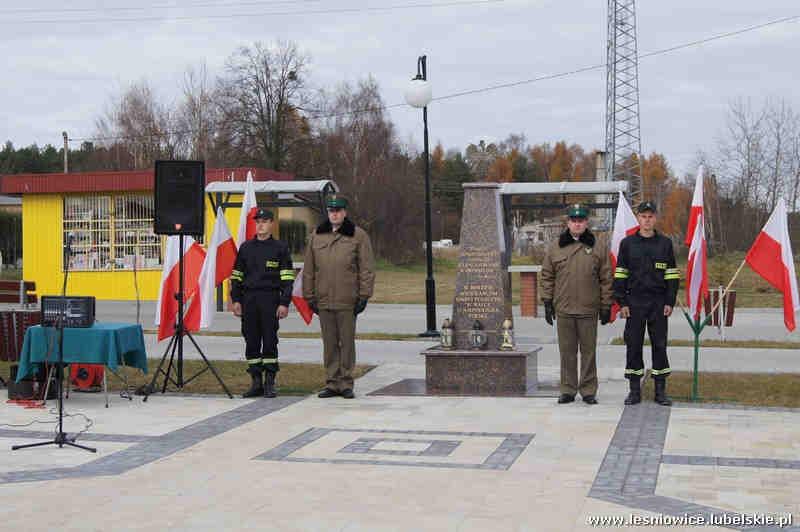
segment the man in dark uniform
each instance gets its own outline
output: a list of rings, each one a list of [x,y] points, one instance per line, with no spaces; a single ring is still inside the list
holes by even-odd
[[[252,381],[250,388],[242,396],[246,398],[260,396],[275,398],[275,375],[278,370],[278,338],[279,320],[287,316],[295,276],[288,245],[272,237],[274,218],[269,210],[258,208],[254,215],[256,223],[256,236],[240,245],[235,265],[231,277],[231,298],[233,302],[233,314],[242,317],[242,331],[246,344],[245,353]],[[262,381],[262,372],[266,373]]]
[[[627,319],[624,334],[627,357],[625,375],[629,379],[630,391],[625,401],[625,405],[638,404],[641,400],[640,380],[644,374],[643,347],[645,327],[649,334],[652,350],[652,375],[655,385],[655,402],[668,407],[672,403],[666,394],[666,378],[671,371],[666,351],[668,318],[672,313],[676,299],[680,276],[675,260],[672,243],[669,239],[655,231],[656,208],[653,202],[645,201],[637,207],[637,217],[640,227],[636,233],[621,240],[614,280],[614,298],[620,306],[620,315]]]

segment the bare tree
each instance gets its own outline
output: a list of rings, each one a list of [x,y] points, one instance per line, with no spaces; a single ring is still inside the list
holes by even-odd
[[[357,222],[371,233],[376,254],[396,263],[408,262],[420,255],[423,230],[422,157],[414,160],[399,148],[394,126],[385,115],[379,88],[374,79],[368,78],[353,86],[346,83],[339,86],[333,94],[324,98],[320,104],[324,117],[316,125],[319,131],[317,142],[320,147],[321,166],[326,174],[335,180],[352,202],[351,210]]]
[[[220,107],[216,104],[214,91],[208,76],[206,65],[202,63],[199,67],[187,67],[182,82],[182,98],[176,111],[175,122],[181,152],[189,158],[203,160],[213,163],[213,152],[216,130],[219,120]]]
[[[173,113],[168,106],[160,103],[146,80],[131,84],[118,98],[113,99],[105,114],[96,120],[96,127],[99,137],[112,141],[117,150],[122,149],[130,154],[134,168],[144,168],[152,166],[155,160],[161,158],[175,158],[179,155],[178,140],[174,132]]]
[[[257,41],[252,47],[242,47],[227,59],[226,76],[219,79],[219,89],[222,120],[227,124],[225,133],[230,144],[240,151],[250,154],[254,161],[268,168],[284,170],[294,142],[302,135],[304,122],[299,115],[307,101],[307,92],[305,81],[308,58],[298,50],[295,43],[280,41],[267,46]]]

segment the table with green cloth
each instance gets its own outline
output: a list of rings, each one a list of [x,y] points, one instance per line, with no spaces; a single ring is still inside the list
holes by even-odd
[[[103,323],[97,322],[90,328],[64,328],[63,344],[64,348],[63,363],[103,364],[115,372],[120,364],[141,369],[147,373],[147,360],[142,327],[138,324],[118,323]],[[37,372],[42,363],[56,363],[59,359],[59,340],[56,328],[37,325],[26,330],[17,373],[17,381]]]

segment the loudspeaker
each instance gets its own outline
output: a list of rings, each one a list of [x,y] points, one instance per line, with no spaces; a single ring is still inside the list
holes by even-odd
[[[154,233],[164,235],[197,235],[202,236],[204,232],[204,197],[205,177],[203,161],[155,161],[155,172],[154,200],[155,206]]]

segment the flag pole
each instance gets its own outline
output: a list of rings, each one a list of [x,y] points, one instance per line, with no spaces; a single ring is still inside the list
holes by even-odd
[[[693,369],[693,378],[691,398],[692,403],[699,400],[698,392],[699,376],[699,362],[700,336],[703,330],[708,323],[710,318],[713,314],[713,312],[709,314],[702,321],[698,315],[698,319],[692,319],[678,297],[677,302],[679,307],[683,313],[689,324],[694,336],[693,341],[694,352]]]
[[[719,299],[713,307],[710,313],[712,316],[716,310],[723,301],[728,292],[740,273],[742,269],[746,263],[746,259],[743,259],[742,263],[739,266],[734,275],[724,290],[723,294],[721,295]]]

